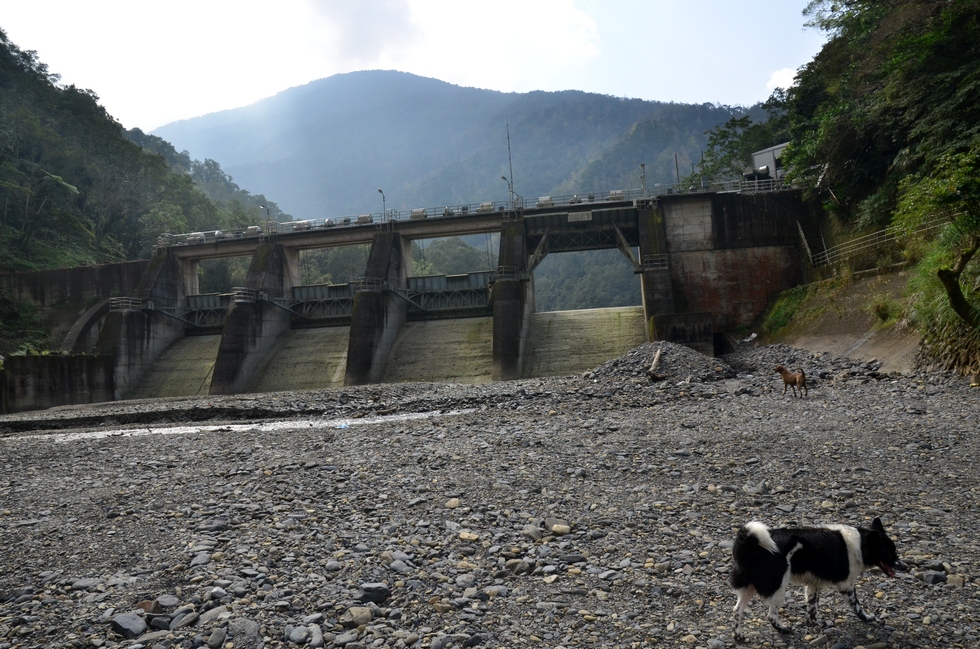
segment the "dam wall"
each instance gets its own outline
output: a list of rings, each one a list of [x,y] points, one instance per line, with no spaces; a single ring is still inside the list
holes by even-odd
[[[685,193],[624,198],[621,191],[602,199],[520,202],[467,215],[420,213],[405,221],[363,219],[342,225],[326,223],[258,237],[170,238],[150,262],[86,271],[101,288],[76,285],[69,270],[7,284],[14,293],[48,305],[80,295],[92,301],[105,294],[129,293],[126,299],[75,307],[75,324],[64,338],[63,349],[84,352],[98,331],[97,353],[115,359],[112,384],[115,398],[179,392],[223,394],[398,381],[482,382],[577,372],[605,361],[646,340],[668,340],[713,356],[722,349],[725,333],[751,323],[781,291],[806,281],[806,233],[814,228],[814,211],[795,189],[700,192],[693,189]],[[640,278],[643,305],[633,312],[535,314],[534,270],[548,254],[618,248]],[[419,239],[487,232],[500,234],[497,269],[418,281],[412,274],[412,244]],[[298,259],[301,250],[367,243],[371,243],[364,274],[335,290],[301,291]],[[252,253],[246,284],[225,295],[198,296],[197,268],[200,260]],[[214,365],[211,352],[189,351],[202,343],[180,343],[185,337],[221,332]],[[296,334],[296,330],[345,327],[343,334]],[[202,364],[192,368],[169,356],[194,355]],[[135,291],[131,274],[144,269]],[[14,376],[7,381],[27,385],[26,377]]]
[[[642,306],[536,313],[531,316],[528,326],[529,354],[525,364],[525,378],[566,375],[584,371],[617,357],[646,340]],[[447,382],[463,384],[478,384],[491,382],[492,360],[492,316],[408,322],[400,331],[384,369],[381,383],[426,382]],[[350,327],[323,327],[292,330],[282,336],[261,373],[255,377],[247,392],[273,392],[343,387]],[[173,344],[147,372],[129,398],[196,396],[207,395],[220,340],[218,335],[186,337]]]
[[[0,273],[0,298],[5,297],[15,303],[24,303],[34,307],[42,325],[50,334],[49,345],[51,349],[59,349],[74,323],[91,306],[114,296],[133,295],[148,264],[148,260],[133,261],[72,268],[10,273]],[[89,351],[94,346],[95,338],[83,341],[85,347],[76,351]]]

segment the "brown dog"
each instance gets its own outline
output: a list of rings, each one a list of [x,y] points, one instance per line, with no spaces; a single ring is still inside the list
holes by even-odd
[[[798,368],[797,373],[791,372],[781,365],[776,365],[774,371],[780,374],[784,383],[784,387],[783,394],[785,395],[788,387],[792,387],[793,395],[801,398],[808,393],[805,374],[801,368]],[[799,387],[799,395],[797,395],[797,387]]]

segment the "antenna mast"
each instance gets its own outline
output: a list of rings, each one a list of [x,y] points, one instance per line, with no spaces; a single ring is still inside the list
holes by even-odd
[[[508,153],[509,175],[510,180],[509,181],[510,199],[513,207],[514,200],[513,179],[513,174],[510,139],[509,132],[509,120],[506,124],[507,143]]]

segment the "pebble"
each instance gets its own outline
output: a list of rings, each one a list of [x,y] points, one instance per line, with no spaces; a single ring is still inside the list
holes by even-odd
[[[890,580],[875,569],[857,583],[863,605],[885,621],[862,624],[839,595],[827,593],[820,599],[822,630],[807,623],[802,588],[793,586],[782,616],[794,633],[784,638],[768,626],[761,603],[754,601],[745,619],[751,647],[974,647],[980,634],[980,589],[973,575],[980,558],[980,513],[977,509],[980,394],[963,378],[933,370],[885,376],[878,365],[780,346],[746,347],[717,360],[668,343],[648,343],[583,375],[479,385],[397,384],[290,393],[122,402],[0,416],[4,450],[0,470],[0,647],[314,647],[510,647],[731,647],[731,540],[739,524],[755,519],[774,526],[836,522],[863,526],[879,515],[912,571]],[[805,400],[782,395],[774,364],[805,368],[811,388]],[[645,375],[656,350],[662,349],[658,381]]]

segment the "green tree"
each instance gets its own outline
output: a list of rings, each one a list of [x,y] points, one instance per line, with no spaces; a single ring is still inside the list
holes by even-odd
[[[935,273],[945,292],[950,308],[970,329],[980,333],[980,285],[968,283],[965,291],[961,280],[964,276],[974,278],[980,275],[971,265],[980,247],[980,138],[977,138],[968,151],[941,157],[932,172],[924,177],[909,176],[900,183],[901,196],[895,222],[907,232],[914,232],[932,219],[943,218],[947,224],[938,240],[939,250],[946,263],[941,263]]]
[[[696,179],[708,181],[740,180],[745,169],[751,166],[753,153],[786,142],[789,138],[789,119],[786,110],[787,95],[783,89],[777,89],[765,103],[759,107],[765,111],[766,118],[755,122],[749,114],[733,117],[726,122],[707,131],[708,138],[707,147],[694,175]]]

